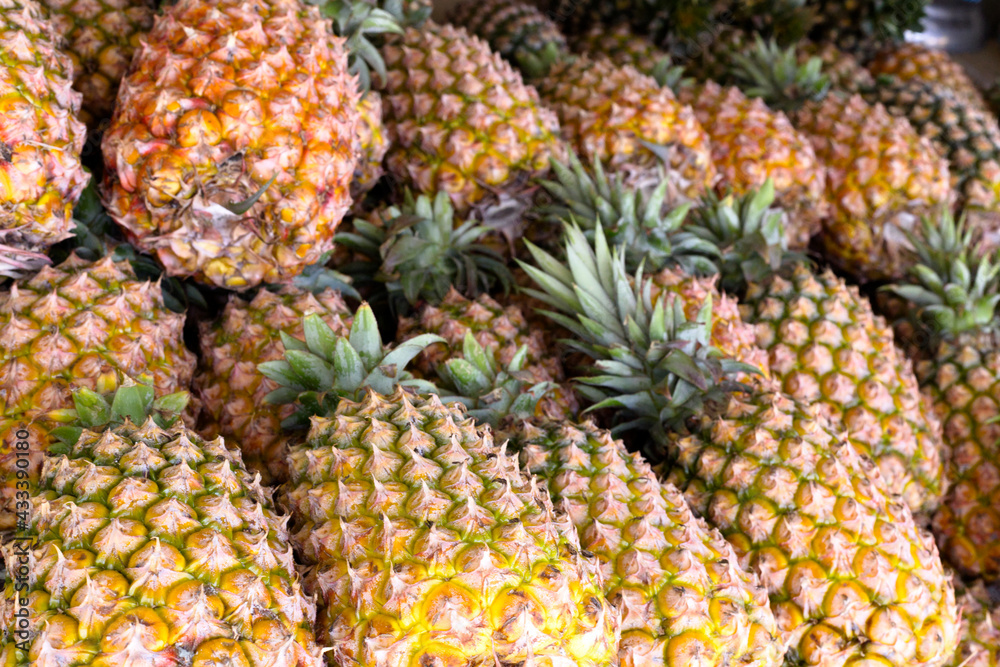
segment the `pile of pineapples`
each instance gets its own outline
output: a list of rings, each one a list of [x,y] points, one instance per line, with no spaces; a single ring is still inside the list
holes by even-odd
[[[0,606],[0,667],[484,667],[780,667],[990,667],[1000,664],[1000,104],[997,86],[979,88],[947,54],[902,41],[923,17],[916,0],[463,0],[439,22],[420,0],[0,0],[0,547],[4,593]]]

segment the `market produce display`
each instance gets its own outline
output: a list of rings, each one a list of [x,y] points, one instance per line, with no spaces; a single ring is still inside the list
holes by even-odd
[[[0,667],[993,667],[1000,656],[1000,83],[976,81],[947,53],[905,40],[921,25],[923,0],[462,0],[437,7],[424,0],[0,0]]]

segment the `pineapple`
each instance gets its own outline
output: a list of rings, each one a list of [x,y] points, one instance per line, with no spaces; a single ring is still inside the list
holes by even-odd
[[[388,172],[420,193],[448,192],[457,213],[465,216],[475,207],[490,207],[496,195],[521,196],[529,178],[546,174],[550,158],[564,155],[565,149],[559,137],[559,126],[555,114],[540,104],[536,91],[525,85],[520,75],[480,40],[458,28],[428,21],[419,30],[411,27],[382,48],[389,75],[382,89],[385,123],[393,145],[385,161]]]
[[[235,290],[292,279],[331,248],[334,230],[350,206],[349,184],[355,168],[359,94],[356,78],[349,74],[344,41],[329,34],[332,27],[316,10],[295,0],[223,0],[211,3],[183,0],[166,8],[139,49],[121,86],[116,113],[102,143],[105,167],[104,195],[110,215],[142,250],[155,254],[169,275],[192,276],[205,283]]]
[[[381,95],[374,91],[367,91],[361,99],[358,106],[359,118],[356,149],[359,153],[351,186],[351,197],[358,204],[365,194],[374,187],[384,174],[383,162],[391,144],[383,120],[383,105]]]
[[[965,587],[956,577],[955,586],[959,605],[962,611],[961,641],[949,667],[996,667],[1000,662],[1000,608],[997,604],[997,590],[988,589],[980,579]]]
[[[995,395],[1000,384],[1000,348],[997,344],[996,304],[1000,301],[999,266],[992,255],[978,256],[969,242],[971,236],[947,214],[937,219],[924,220],[924,241],[914,239],[920,262],[913,271],[915,284],[895,286],[895,293],[912,303],[925,332],[926,356],[916,363],[915,370],[920,386],[943,425],[949,491],[933,520],[933,529],[949,563],[964,575],[1000,578],[1000,473],[997,468],[1000,426],[997,422],[1000,411]]]
[[[978,88],[959,63],[954,60],[944,51],[933,49],[919,43],[905,43],[892,45],[880,51],[867,65],[868,70],[877,77],[881,75],[892,75],[902,80],[939,85],[951,90],[959,100],[982,111],[986,110],[986,103]]]
[[[55,26],[47,20],[43,9],[32,0],[0,0],[0,40],[4,45],[0,55],[0,87],[4,92],[4,109],[0,119],[0,274],[17,276],[27,271],[36,270],[47,263],[43,251],[70,235],[73,208],[90,179],[80,161],[86,130],[79,118],[81,96],[72,90],[73,68],[57,50],[60,44]]]
[[[349,337],[338,338],[314,316],[303,322],[310,344],[289,360],[307,372],[293,374],[290,362],[271,362],[260,367],[271,377],[285,379],[284,399],[302,393],[301,418],[314,414],[306,441],[292,448],[288,458],[291,478],[282,490],[283,503],[292,510],[293,539],[302,560],[310,567],[310,585],[322,601],[317,631],[335,664],[390,665],[544,664],[574,666],[613,664],[618,642],[618,620],[603,596],[596,564],[580,551],[573,528],[555,511],[543,486],[521,470],[515,457],[495,445],[489,430],[474,424],[458,406],[445,406],[437,396],[407,393],[391,376],[435,336],[384,353],[371,309],[363,306],[355,315]],[[308,398],[322,393],[323,406]]]
[[[734,76],[744,82],[748,96],[761,97],[771,106],[788,112],[794,126],[811,140],[817,156],[827,167],[827,194],[833,206],[832,215],[824,221],[820,242],[826,259],[861,282],[902,276],[911,260],[905,232],[914,229],[919,216],[933,214],[951,205],[954,196],[949,179],[947,160],[939,156],[929,140],[919,136],[907,120],[890,115],[880,104],[869,105],[858,95],[848,96],[828,91],[828,79],[820,74],[821,62],[817,57],[800,67],[794,49],[784,50],[760,40],[750,54],[733,56],[738,66]]]
[[[783,652],[766,593],[756,580],[739,567],[737,555],[719,533],[694,516],[680,492],[672,485],[661,485],[650,466],[637,454],[628,453],[621,442],[591,423],[551,422],[519,422],[505,434],[520,451],[525,469],[545,479],[557,507],[564,510],[579,533],[581,546],[600,559],[606,596],[622,615],[621,641],[618,656],[621,665],[743,665],[761,667],[780,664]]]
[[[596,28],[576,41],[576,48],[606,56],[618,65],[632,65],[640,72],[654,76],[661,85],[673,85],[681,103],[691,106],[711,140],[712,160],[719,175],[718,188],[742,193],[762,185],[769,177],[774,182],[782,207],[791,213],[788,228],[790,245],[805,248],[830,207],[825,198],[825,168],[818,160],[808,139],[796,131],[783,113],[770,111],[759,99],[750,100],[735,87],[724,88],[711,81],[696,85],[680,80],[679,68],[671,68],[669,55],[642,38],[631,34],[624,25],[606,32]]]
[[[928,138],[941,155],[949,160],[952,185],[959,194],[959,204],[966,212],[969,223],[980,235],[980,240],[990,246],[1000,245],[1000,128],[997,119],[958,93],[940,84],[917,80],[903,81],[896,77],[881,76],[876,84],[863,90],[862,94],[870,103],[883,105],[891,114],[908,119],[918,133]]]
[[[155,665],[320,667],[324,664],[312,631],[316,605],[300,589],[283,516],[276,514],[268,494],[244,468],[238,452],[228,449],[222,440],[206,441],[180,424],[159,423],[128,408],[152,404],[154,395],[150,387],[121,388],[111,405],[90,405],[94,414],[110,414],[113,424],[99,426],[85,419],[63,453],[47,459],[20,546],[7,545],[4,552],[8,573],[28,565],[23,583],[9,580],[0,611],[0,663],[7,665],[92,665],[96,667]]]
[[[261,289],[249,303],[233,294],[218,320],[200,322],[202,359],[193,387],[203,406],[201,432],[206,438],[221,435],[240,446],[246,466],[261,474],[264,482],[270,484],[287,479],[288,435],[281,430],[281,421],[292,413],[291,406],[269,404],[263,399],[278,386],[256,370],[259,363],[281,359],[286,351],[282,336],[305,340],[301,320],[305,315],[316,314],[336,332],[347,332],[351,322],[351,313],[340,294],[328,289],[316,295],[293,286],[287,286],[276,292]]]
[[[681,103],[690,104],[711,138],[714,162],[721,175],[720,185],[731,191],[741,194],[762,186],[768,179],[773,183],[779,205],[788,213],[787,233],[789,245],[795,248],[805,248],[814,234],[818,232],[831,207],[826,198],[826,168],[818,158],[809,138],[795,129],[784,113],[772,111],[759,99],[749,99],[736,87],[724,88],[712,82],[700,86],[683,89],[680,96]]]
[[[159,397],[188,388],[194,372],[195,358],[183,343],[184,315],[167,311],[159,285],[137,279],[130,263],[107,258],[91,263],[74,255],[56,267],[46,267],[29,279],[13,283],[8,290],[0,293],[0,432],[0,474],[4,475],[3,506],[0,515],[0,529],[11,528],[10,502],[17,469],[36,479],[43,455],[52,440],[50,432],[62,422],[61,412],[73,407],[72,392],[81,387],[105,393],[112,391],[125,379],[148,378]],[[22,429],[28,429],[31,456],[26,458],[18,443],[26,440],[17,433]]]
[[[111,116],[120,84],[141,41],[152,28],[156,11],[154,0],[40,0],[48,11],[55,29],[64,41],[63,52],[71,58],[75,75],[74,88],[82,94],[82,115],[91,129],[98,128],[99,122]]]
[[[769,185],[754,194],[706,202],[686,229],[717,247],[723,286],[733,294],[739,294],[742,318],[756,327],[756,344],[767,351],[771,373],[787,396],[809,406],[827,419],[832,427],[845,431],[853,445],[876,462],[889,492],[903,499],[915,513],[933,511],[944,492],[941,429],[938,420],[924,407],[911,364],[895,343],[893,333],[884,320],[874,315],[869,300],[830,270],[815,270],[805,261],[787,252],[782,225],[782,213],[772,207],[775,192]]]
[[[918,528],[908,507],[890,494],[876,466],[815,411],[784,395],[764,379],[743,384],[738,396],[727,379],[742,367],[709,346],[710,305],[706,304],[695,322],[686,321],[678,303],[662,297],[654,303],[647,279],[631,288],[621,252],[610,249],[599,228],[593,247],[576,227],[569,227],[566,245],[568,266],[532,246],[536,267],[526,268],[541,288],[535,293],[564,315],[559,321],[573,330],[578,347],[594,359],[593,374],[581,380],[597,406],[619,410],[622,429],[637,429],[648,448],[665,452],[668,480],[682,490],[691,507],[731,543],[742,565],[758,576],[767,590],[789,664],[840,666],[869,660],[886,665],[941,665],[953,655],[958,639],[958,615],[952,587],[931,537]]]
[[[651,188],[664,181],[671,183],[670,200],[697,198],[717,180],[708,137],[690,109],[679,103],[672,92],[630,66],[618,66],[605,57],[571,56],[565,46],[565,40],[554,23],[536,8],[519,0],[486,0],[486,5],[468,0],[455,10],[456,19],[519,65],[537,89],[543,101],[557,112],[563,135],[573,149],[587,161],[599,160],[611,171],[621,173],[636,187]]]
[[[443,342],[430,346],[414,360],[414,369],[421,377],[435,378],[442,364],[449,359],[464,358],[462,350],[466,335],[472,333],[479,345],[496,357],[501,365],[506,366],[524,349],[524,372],[535,383],[546,382],[556,383],[566,381],[562,364],[543,338],[543,330],[530,327],[521,309],[514,305],[504,306],[490,296],[482,294],[470,301],[453,288],[439,304],[426,304],[412,317],[401,318],[396,339],[401,343],[418,335],[428,333],[443,337]],[[556,386],[538,403],[539,413],[554,419],[568,418],[579,412],[579,403],[572,386]]]
[[[997,78],[984,92],[984,96],[988,105],[988,108],[995,116],[1000,117],[1000,78]]]

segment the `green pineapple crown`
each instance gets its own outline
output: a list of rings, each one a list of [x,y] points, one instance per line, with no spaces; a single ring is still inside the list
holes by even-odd
[[[66,453],[79,439],[84,430],[96,430],[120,426],[127,421],[140,426],[150,419],[159,427],[165,429],[175,424],[188,405],[191,396],[186,392],[178,392],[156,398],[151,378],[143,378],[138,382],[126,377],[121,385],[110,395],[103,395],[87,388],[79,388],[72,393],[74,408],[52,412],[50,416],[67,425],[53,429],[52,434],[58,442],[49,449],[54,453]]]
[[[662,448],[668,430],[680,428],[687,419],[707,408],[725,403],[730,393],[745,387],[734,379],[738,374],[757,372],[748,365],[725,358],[711,344],[712,302],[706,302],[693,322],[685,317],[682,300],[665,291],[654,301],[652,281],[639,270],[630,276],[622,249],[610,247],[601,227],[596,228],[592,244],[579,226],[571,224],[566,227],[565,264],[535,245],[527,244],[536,265],[520,264],[540,288],[525,291],[553,307],[543,313],[571,332],[575,338],[564,342],[594,360],[593,375],[579,379],[581,393],[595,404],[589,409],[618,408],[627,418],[614,430],[645,429],[652,433],[656,444]]]
[[[355,314],[349,335],[339,336],[316,314],[303,317],[304,342],[282,332],[281,338],[285,348],[284,359],[259,364],[260,372],[280,385],[265,398],[271,404],[295,404],[296,411],[282,422],[282,427],[291,430],[308,428],[311,417],[332,415],[343,399],[358,401],[368,389],[384,395],[400,387],[418,394],[442,394],[442,401],[462,403],[476,420],[495,425],[508,416],[530,416],[541,398],[553,387],[552,383],[530,384],[530,379],[523,371],[527,349],[522,347],[506,367],[501,367],[495,357],[480,346],[470,331],[464,339],[463,358],[448,359],[437,371],[444,385],[441,389],[427,380],[416,378],[404,368],[408,363],[430,345],[446,341],[433,333],[418,335],[391,348],[384,346],[372,309],[363,303]]]
[[[965,224],[963,219],[956,220],[947,210],[934,220],[925,218],[922,222],[922,235],[907,233],[918,260],[911,270],[911,276],[915,284],[895,284],[885,288],[918,306],[917,318],[933,337],[951,338],[963,333],[989,330],[996,326],[996,308],[1000,298],[1000,266],[994,253],[980,254],[974,250],[973,233]]]
[[[731,74],[735,82],[747,96],[762,98],[771,108],[783,111],[794,111],[808,102],[820,102],[826,98],[831,89],[830,79],[823,71],[823,63],[820,57],[811,57],[800,65],[795,46],[781,48],[774,39],[766,41],[758,35],[755,39],[754,46],[745,52],[732,55],[733,68]]]
[[[715,270],[702,275],[720,274],[720,288],[732,294],[742,294],[749,284],[762,282],[792,263],[807,261],[805,255],[788,250],[784,210],[774,207],[775,192],[772,179],[768,179],[760,188],[741,195],[729,194],[722,198],[710,193],[704,197],[699,206],[695,208],[686,227],[688,233],[700,239],[710,246]]]
[[[641,264],[651,271],[669,265],[678,265],[688,272],[711,273],[715,267],[706,257],[711,254],[712,246],[682,229],[691,207],[686,203],[670,208],[664,206],[670,184],[666,178],[648,195],[635,188],[627,187],[618,175],[607,175],[600,162],[595,160],[589,170],[572,152],[568,165],[552,160],[554,180],[545,180],[540,183],[553,201],[539,209],[550,222],[561,225],[568,223],[576,224],[588,238],[593,238],[597,230],[601,230],[610,245],[621,249],[628,271],[635,271]]]
[[[452,286],[470,299],[499,285],[507,292],[514,281],[501,255],[480,241],[492,228],[470,220],[454,225],[454,210],[446,192],[438,192],[434,199],[422,194],[415,199],[410,192],[406,192],[403,203],[380,211],[378,218],[370,222],[357,217],[353,222],[354,231],[336,234],[336,242],[362,255],[364,259],[341,268],[360,283],[378,284],[384,290],[392,311],[398,313],[423,301],[439,304]]]
[[[409,10],[404,0],[379,0],[375,2],[367,0],[306,0],[307,4],[318,5],[322,14],[333,21],[333,33],[346,39],[346,47],[349,53],[349,71],[358,76],[360,91],[367,92],[372,86],[372,72],[384,82],[386,78],[386,67],[379,50],[380,39],[386,34],[402,34],[402,26],[422,24],[431,14],[430,5],[418,5],[415,9]]]

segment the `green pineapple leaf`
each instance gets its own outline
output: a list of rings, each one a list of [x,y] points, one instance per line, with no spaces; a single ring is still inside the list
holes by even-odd
[[[281,423],[284,429],[302,429],[309,426],[310,417],[332,415],[341,399],[356,400],[368,389],[384,394],[391,393],[397,385],[421,393],[436,393],[437,389],[429,382],[415,378],[405,370],[405,366],[429,345],[444,341],[439,336],[425,334],[408,340],[394,348],[384,347],[373,312],[368,304],[363,303],[356,313],[348,336],[339,336],[316,314],[303,317],[305,340],[286,345],[284,359],[258,364],[259,371],[280,386],[267,395],[266,402],[273,404],[295,404],[295,412]]]

